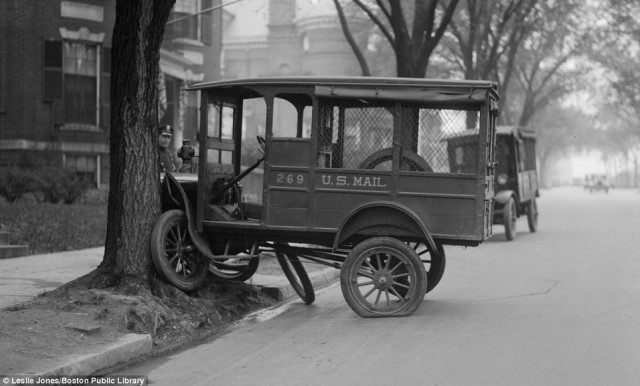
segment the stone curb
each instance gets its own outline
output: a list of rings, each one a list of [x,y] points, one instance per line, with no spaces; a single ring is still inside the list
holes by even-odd
[[[136,358],[149,354],[152,349],[152,339],[150,334],[132,334],[126,335],[115,342],[108,345],[101,352],[71,358],[64,364],[58,367],[53,368],[36,375],[38,376],[59,376],[92,375],[99,371]]]
[[[130,361],[134,361],[150,354],[152,350],[152,337],[148,334],[128,334],[107,346],[99,352],[71,358],[63,365],[35,374],[39,376],[50,376],[63,375],[67,376],[80,375],[93,375],[103,370],[116,367]],[[264,292],[283,302],[298,296],[285,277],[272,277],[265,275],[255,275],[254,281],[266,282],[266,284],[250,283],[261,287]],[[308,274],[315,290],[329,286],[339,278],[340,271],[334,267]]]
[[[278,277],[278,280],[267,284],[262,285],[256,284],[262,287],[262,291],[273,297],[279,301],[286,301],[298,296],[293,288],[285,277]],[[309,274],[309,277],[315,290],[316,290],[326,287],[334,282],[339,278],[340,270],[333,268],[329,268],[323,270],[314,272]]]

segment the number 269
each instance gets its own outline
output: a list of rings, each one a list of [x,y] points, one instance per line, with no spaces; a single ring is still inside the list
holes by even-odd
[[[276,178],[276,182],[280,184],[303,184],[304,182],[304,176],[301,174],[292,174],[278,173]]]

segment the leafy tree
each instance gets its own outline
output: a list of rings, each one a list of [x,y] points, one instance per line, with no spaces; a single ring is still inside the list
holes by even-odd
[[[624,107],[632,110],[640,118],[640,76],[637,71],[640,66],[640,2],[626,2],[618,0],[610,0],[597,11],[601,17],[598,27],[593,29],[589,40],[590,58],[604,66],[611,74],[612,97]]]
[[[363,0],[353,0],[352,2],[363,11],[366,16],[372,21],[392,48],[396,59],[396,76],[403,77],[424,78],[429,64],[429,59],[443,36],[454,14],[459,0],[416,0],[412,3],[408,1],[384,0],[369,1]],[[339,17],[344,34],[358,60],[364,76],[371,76],[371,72],[367,61],[350,28],[348,19],[345,14],[345,0],[333,0]]]
[[[544,113],[539,115],[539,119],[531,122],[529,128],[535,131],[537,136],[537,142],[536,151],[539,162],[539,176],[542,187],[550,187],[550,182],[548,177],[550,168],[561,157],[567,154],[569,150],[581,150],[593,147],[596,136],[592,118],[588,116],[582,111],[576,108],[564,107],[556,104],[545,107]]]
[[[571,62],[579,53],[578,45],[585,33],[582,29],[581,10],[580,2],[567,0],[562,2],[543,3],[539,5],[537,13],[543,16],[536,18],[535,28],[524,41],[514,63],[513,71],[517,80],[516,87],[509,95],[514,95],[509,101],[510,105],[504,108],[504,121],[522,126],[527,126],[537,112],[543,110],[548,104],[556,103],[573,90],[574,80],[583,76],[585,70]]]
[[[540,9],[536,6],[539,0],[464,0],[450,24],[450,32],[444,41],[442,57],[447,58],[453,66],[458,67],[465,79],[476,80],[494,80],[500,84],[503,103],[508,99],[506,95],[513,73],[518,51],[527,37],[532,33],[541,18]]]
[[[504,57],[510,64],[514,60],[518,50],[526,36],[531,33],[534,24],[531,17],[535,10],[536,0],[464,0],[459,12],[455,16],[450,24],[450,32],[458,46],[448,46],[454,54],[452,61],[462,69],[465,79],[493,79],[507,85],[512,65],[499,66]],[[508,70],[502,74],[498,72],[502,67]]]
[[[584,44],[587,57],[600,65],[610,87],[606,99],[606,104],[602,116],[608,117],[603,120],[606,132],[602,137],[601,148],[609,154],[612,152],[621,155],[625,160],[631,159],[634,165],[633,178],[633,185],[638,187],[638,160],[640,152],[640,77],[637,72],[640,67],[640,4],[636,1],[610,0],[598,4],[593,13],[599,16],[591,23],[593,27],[585,40]]]
[[[622,113],[619,104],[609,104],[600,108],[600,113],[596,120],[595,124],[599,128],[594,146],[602,152],[603,156],[609,159],[621,158],[625,166],[628,166],[630,160],[633,165],[633,169],[623,177],[627,185],[631,185],[635,187],[639,187],[638,163],[640,156],[640,136],[638,132],[640,122],[635,114],[628,114]]]

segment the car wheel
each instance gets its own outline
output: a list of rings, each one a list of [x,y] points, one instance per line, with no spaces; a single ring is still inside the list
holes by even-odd
[[[237,255],[239,256],[223,261],[212,261],[209,265],[209,270],[215,277],[228,280],[237,281],[246,281],[254,275],[259,266],[259,257],[252,257],[245,255]]]
[[[538,227],[538,212],[536,200],[537,199],[533,198],[528,202],[527,211],[527,216],[528,224],[530,232],[536,232]]]
[[[436,257],[426,244],[421,242],[422,243],[409,243],[409,245],[418,255],[424,265],[427,276],[427,284],[426,293],[428,293],[438,285],[444,273],[446,264],[446,258],[444,249],[441,244],[437,243],[437,248],[440,255]]]
[[[505,229],[505,234],[508,241],[515,240],[516,234],[517,214],[517,210],[515,201],[512,196],[505,205],[503,215],[503,222]]]
[[[208,270],[208,259],[199,252],[193,243],[189,234],[186,213],[182,210],[175,209],[165,212],[158,219],[152,231],[151,238],[151,253],[154,266],[162,278],[179,289],[185,291],[192,291],[201,286],[206,278]]]
[[[313,286],[307,273],[299,258],[295,254],[288,252],[286,253],[280,250],[276,250],[277,259],[284,273],[294,290],[306,305],[315,302],[315,295]]]
[[[427,283],[427,275],[421,260],[416,252],[406,244],[397,239],[386,237],[375,237],[361,242],[353,248],[346,258],[340,274],[341,289],[346,302],[353,311],[362,317],[381,317],[410,315],[420,306],[426,293]],[[397,290],[402,287],[402,291]]]

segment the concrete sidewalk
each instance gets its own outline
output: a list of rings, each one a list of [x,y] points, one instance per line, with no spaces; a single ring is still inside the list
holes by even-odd
[[[0,259],[0,310],[30,300],[42,292],[52,290],[63,284],[89,273],[99,265],[104,255],[104,247],[83,250],[12,258]],[[128,334],[118,341],[94,353],[81,356],[71,355],[54,368],[42,369],[40,375],[90,375],[124,362],[130,361],[148,354],[152,351],[152,340],[149,334]],[[246,283],[265,288],[270,295],[274,295],[282,302],[298,297],[284,275],[268,275],[256,274]],[[340,271],[334,268],[329,268],[309,273],[313,285],[316,290],[327,286],[338,280]]]
[[[0,309],[26,301],[45,291],[50,291],[68,282],[84,275],[95,269],[101,263],[104,253],[104,247],[47,254],[0,259]]]

